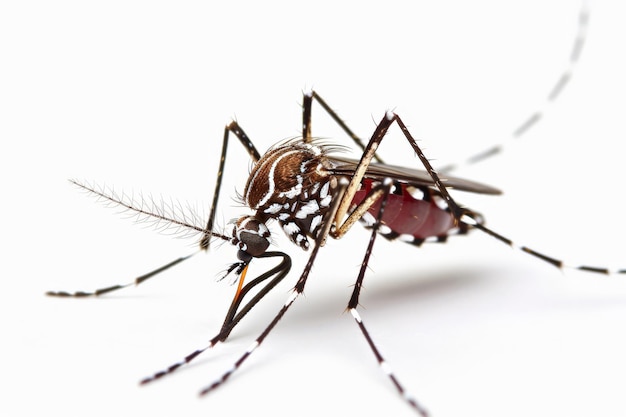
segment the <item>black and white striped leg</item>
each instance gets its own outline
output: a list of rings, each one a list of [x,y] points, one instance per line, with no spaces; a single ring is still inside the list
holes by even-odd
[[[417,412],[422,416],[426,417],[429,415],[426,409],[418,403],[416,399],[410,395],[399,381],[390,367],[383,357],[374,343],[359,314],[356,308],[349,308],[350,311],[375,356],[381,369],[389,378],[405,401]]]
[[[606,275],[621,274],[626,274],[626,268],[616,269],[612,269],[605,267],[582,265],[575,265],[563,262],[564,261],[542,253],[527,246],[517,244],[512,240],[502,235],[487,227],[473,218],[471,214],[465,213],[460,220],[468,226],[479,230],[489,235],[513,248],[521,251],[556,267],[560,269],[570,269]]]
[[[294,289],[278,313],[262,333],[250,346],[245,352],[233,365],[230,369],[223,373],[221,377],[200,391],[199,395],[203,396],[217,388],[226,382],[229,378],[249,357],[262,343],[281,318],[282,318],[289,308],[301,293]]]
[[[230,369],[225,372],[217,379],[212,383],[201,390],[198,395],[204,396],[225,383],[230,377],[250,356],[262,343],[295,301],[302,293],[318,252],[320,245],[316,243],[298,282],[279,311],[270,323],[255,340],[239,359],[236,360]]]
[[[271,290],[289,273],[291,266],[291,258],[286,254],[282,252],[266,252],[257,258],[274,258],[278,257],[282,258],[281,262],[275,267],[271,269],[252,280],[241,289],[233,301],[227,313],[220,332],[211,339],[208,344],[201,348],[195,350],[186,356],[181,360],[154,374],[141,380],[140,384],[144,385],[159,379],[174,372],[182,366],[187,364],[205,351],[213,347],[218,343],[226,340],[232,331],[245,315]],[[245,296],[254,288],[271,277],[275,277],[260,290],[240,309],[239,308]]]
[[[71,180],[71,182],[79,188],[107,204],[121,207],[134,213],[138,216],[154,219],[157,222],[161,222],[191,230],[198,232],[206,233],[205,229],[185,222],[185,219],[178,219],[174,216],[168,217],[162,212],[154,211],[147,211],[143,205],[145,201],[136,201],[131,197],[126,196],[124,193],[118,194],[112,189],[92,185],[74,180]],[[136,286],[156,276],[162,272],[190,258],[199,251],[193,252],[195,253],[180,257],[164,265],[138,277],[127,283],[114,285],[90,291],[76,291],[72,292],[64,291],[48,291],[45,295],[60,297],[72,297],[79,298],[95,296],[99,296],[133,286]],[[211,236],[215,239],[219,239],[228,241],[232,238],[218,233],[212,233]]]
[[[82,298],[86,297],[99,296],[129,287],[138,285],[147,280],[172,267],[175,265],[188,259],[199,252],[194,252],[192,254],[178,258],[173,261],[158,268],[152,271],[142,275],[136,278],[131,282],[124,284],[119,284],[97,289],[92,291],[76,291],[72,292],[62,291],[47,291],[45,295],[57,297],[69,297]]]
[[[389,378],[400,394],[409,405],[422,416],[425,417],[429,414],[413,397],[409,395],[404,387],[399,381],[382,355],[364,324],[357,310],[359,303],[359,297],[365,275],[378,231],[385,208],[388,196],[393,183],[390,179],[386,179],[383,184],[384,192],[381,197],[381,205],[375,223],[372,227],[372,231],[356,282],[348,305],[348,309],[354,318],[358,326],[368,343],[381,369]]]
[[[458,163],[449,164],[439,168],[439,173],[449,173],[463,166],[471,165],[482,161],[501,152],[508,144],[512,143],[511,139],[515,140],[524,136],[545,117],[549,107],[559,98],[564,90],[571,81],[580,58],[582,50],[586,40],[587,30],[589,19],[589,9],[586,1],[582,0],[578,18],[578,25],[567,64],[549,90],[540,105],[528,115],[523,120],[511,133],[508,139],[487,149],[475,154],[463,161]]]

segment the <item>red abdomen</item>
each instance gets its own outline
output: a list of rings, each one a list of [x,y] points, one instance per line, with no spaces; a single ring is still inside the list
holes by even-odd
[[[449,231],[455,227],[453,218],[449,212],[441,208],[430,198],[424,200],[413,197],[409,192],[406,184],[400,184],[401,190],[389,195],[383,215],[382,222],[398,235],[410,235],[417,239],[425,239],[431,237],[445,236]],[[355,193],[352,204],[356,205],[363,201],[372,188],[372,180],[365,179],[361,189]],[[368,213],[375,219],[378,215],[382,200],[378,200],[368,209]],[[424,189],[424,193],[429,193],[429,197],[433,197],[429,189]]]

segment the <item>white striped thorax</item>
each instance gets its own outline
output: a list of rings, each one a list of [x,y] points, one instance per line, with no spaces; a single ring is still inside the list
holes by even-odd
[[[324,216],[330,207],[336,180],[328,170],[333,166],[326,155],[327,151],[322,145],[307,143],[300,139],[283,143],[268,151],[254,166],[248,179],[243,195],[245,204],[257,212],[253,215],[244,219],[254,219],[253,224],[265,227],[265,222],[271,219],[277,220],[287,235],[292,241],[305,250],[309,248],[309,237],[315,238],[322,225]]]

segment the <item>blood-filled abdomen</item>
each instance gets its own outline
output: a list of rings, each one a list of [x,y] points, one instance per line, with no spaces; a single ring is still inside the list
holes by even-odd
[[[434,237],[445,236],[454,226],[454,220],[452,215],[444,209],[440,208],[434,200],[437,197],[432,190],[425,188],[416,190],[425,194],[423,199],[414,197],[408,190],[406,184],[396,184],[396,190],[388,196],[382,219],[382,223],[391,229],[397,235],[410,235],[419,240]],[[356,192],[352,202],[353,207],[363,201],[372,188],[372,180],[365,179],[360,190]],[[382,199],[378,199],[367,211],[374,218],[365,219],[366,223],[373,223],[373,219],[377,218],[381,205]]]

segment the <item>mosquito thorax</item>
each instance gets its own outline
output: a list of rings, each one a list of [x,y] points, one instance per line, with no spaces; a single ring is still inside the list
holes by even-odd
[[[324,215],[329,210],[336,181],[329,171],[331,164],[327,157],[324,147],[298,140],[284,143],[270,150],[255,164],[249,177],[243,194],[245,203],[256,212],[256,218],[270,218],[278,220],[287,236],[303,249],[308,249],[309,245],[308,237],[315,237],[320,229]]]
[[[265,223],[253,216],[245,216],[240,218],[236,221],[232,232],[233,238],[233,242],[240,250],[237,257],[242,261],[249,262],[252,257],[256,257],[265,253],[270,244],[270,233],[268,228]]]

